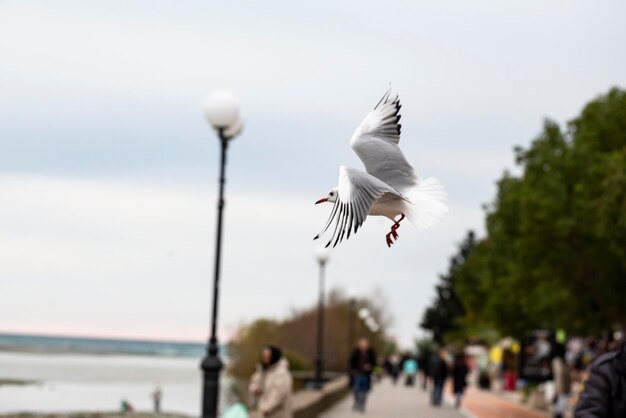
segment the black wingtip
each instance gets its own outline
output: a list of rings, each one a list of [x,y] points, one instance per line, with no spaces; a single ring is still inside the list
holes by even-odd
[[[320,236],[318,235],[314,237],[313,240],[315,240],[319,239]]]
[[[374,108],[375,109],[377,109],[380,105],[385,103],[388,101],[390,93],[391,93],[391,82],[390,85],[388,89],[382,97]]]

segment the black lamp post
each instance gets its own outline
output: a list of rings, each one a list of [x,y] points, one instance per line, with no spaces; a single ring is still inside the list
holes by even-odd
[[[319,300],[318,307],[317,330],[317,345],[315,363],[315,383],[314,385],[316,389],[321,389],[323,386],[323,362],[324,364],[323,351],[324,325],[324,296],[325,266],[329,258],[327,250],[323,248],[318,250],[317,254],[317,258],[319,265]]]
[[[217,418],[218,414],[219,394],[219,377],[223,365],[219,355],[219,347],[217,337],[217,328],[221,255],[222,220],[223,218],[226,154],[229,141],[240,133],[243,125],[240,117],[238,104],[235,98],[228,92],[221,91],[213,94],[208,98],[205,107],[205,113],[208,120],[218,133],[221,145],[218,209],[215,256],[213,291],[213,299],[210,336],[207,349],[207,354],[200,365],[203,372],[203,395],[202,418]]]

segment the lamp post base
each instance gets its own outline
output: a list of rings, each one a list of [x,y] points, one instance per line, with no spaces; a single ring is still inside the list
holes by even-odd
[[[315,360],[315,376],[314,380],[313,385],[312,385],[314,389],[322,389],[324,385],[323,372],[323,361],[320,357]]]
[[[201,368],[203,371],[203,378],[204,384],[203,393],[202,418],[218,418],[219,392],[219,384],[220,372],[223,367],[223,364],[219,357],[217,344],[216,340],[209,343],[209,349],[207,355],[203,360],[201,364]]]

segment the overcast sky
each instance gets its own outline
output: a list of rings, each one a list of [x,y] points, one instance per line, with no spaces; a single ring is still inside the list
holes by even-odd
[[[450,193],[451,211],[441,224],[422,233],[403,225],[397,245],[388,250],[384,240],[390,221],[376,218],[332,253],[327,271],[328,287],[350,287],[363,296],[385,294],[394,318],[392,333],[407,347],[419,332],[417,324],[434,293],[433,286],[468,229],[483,230],[482,204],[494,198],[496,178],[513,165],[513,145],[527,145],[540,130],[545,116],[563,123],[576,115],[584,103],[612,87],[626,85],[626,4],[622,1],[487,1],[307,2],[281,1],[246,2],[168,1],[0,1],[0,331],[204,340],[208,330],[215,230],[218,142],[202,116],[204,98],[215,89],[228,89],[239,97],[246,122],[245,132],[230,146],[219,334],[226,340],[240,323],[262,316],[279,318],[315,302],[318,283],[312,238],[320,230],[331,208],[312,205],[336,185],[339,165],[362,166],[348,145],[351,134],[391,83],[402,100],[403,150],[421,176],[438,176]]]

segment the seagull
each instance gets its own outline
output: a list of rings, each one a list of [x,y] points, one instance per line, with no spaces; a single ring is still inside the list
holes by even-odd
[[[448,211],[448,201],[447,194],[442,184],[434,177],[423,179],[418,176],[403,154],[399,147],[401,128],[399,111],[401,107],[398,95],[391,96],[391,87],[361,123],[351,138],[351,147],[364,164],[366,172],[345,166],[340,166],[338,185],[330,191],[326,197],[318,200],[315,204],[326,202],[335,204],[323,229],[313,240],[320,238],[329,228],[334,220],[335,224],[332,235],[325,247],[335,246],[360,228],[367,216],[385,216],[393,222],[390,232],[386,234],[386,243],[389,248],[399,236],[397,231],[405,217],[419,230],[432,226],[441,220]]]

